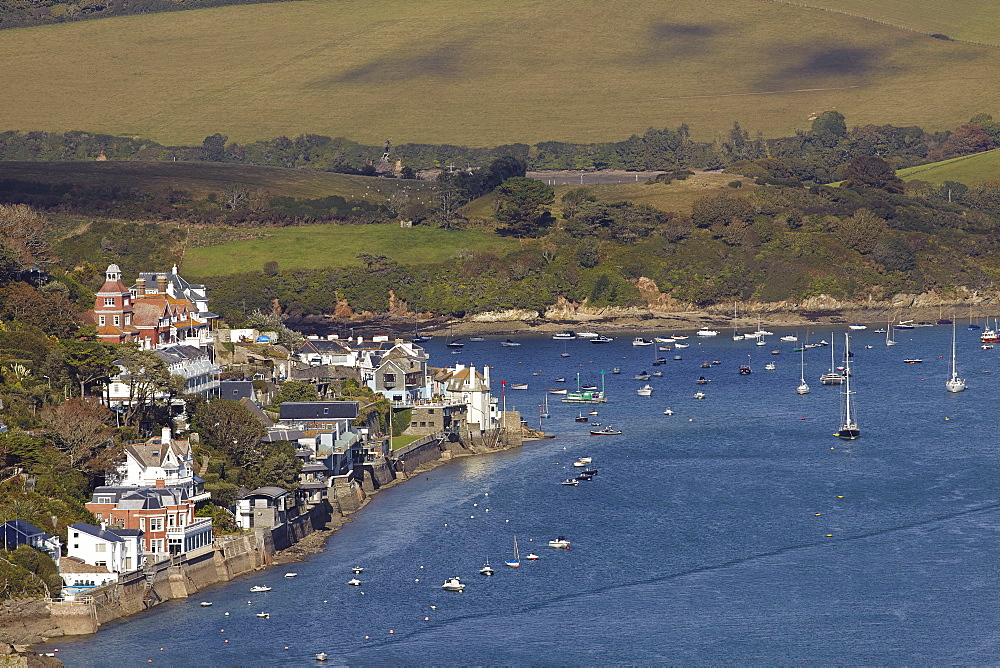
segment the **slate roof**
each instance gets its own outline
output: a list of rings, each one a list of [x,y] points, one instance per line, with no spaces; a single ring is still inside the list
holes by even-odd
[[[123,539],[116,532],[80,522],[70,525],[70,528],[109,542],[123,542]]]
[[[318,420],[341,419],[356,419],[359,414],[359,403],[354,401],[318,401],[314,402],[283,402],[280,407],[280,420]]]
[[[290,493],[289,491],[279,487],[273,486],[265,486],[252,491],[240,498],[245,498],[251,496],[266,496],[272,498],[276,498]]]
[[[252,399],[254,395],[252,381],[237,380],[220,381],[219,393],[221,398],[233,400],[239,400],[245,398]]]

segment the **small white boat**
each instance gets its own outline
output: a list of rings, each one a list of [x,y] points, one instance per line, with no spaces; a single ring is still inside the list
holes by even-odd
[[[511,383],[509,387],[513,390],[528,390],[528,383]]]
[[[476,337],[470,337],[468,340],[471,342],[481,342],[485,341],[485,337],[474,336]]]
[[[577,335],[578,338],[594,338],[598,336],[598,333],[592,332],[578,332]]]
[[[579,484],[579,480],[573,479],[566,479],[560,483],[561,485],[572,486],[578,486]]]
[[[664,416],[665,415],[671,416],[674,415],[674,411],[671,408],[667,407],[663,412]]]
[[[642,346],[648,346],[653,345],[653,341],[648,340],[640,337],[638,337],[633,340],[632,345],[637,347]]]
[[[673,343],[677,340],[672,337],[653,337],[655,342],[664,344]]]
[[[265,619],[269,619],[269,613],[265,612],[260,612],[255,615],[259,618]]]
[[[459,592],[463,591],[466,585],[459,580],[458,576],[449,578],[443,583],[442,588],[448,591],[452,591]]]
[[[611,426],[607,426],[600,429],[594,429],[590,430],[590,434],[598,436],[601,435],[622,435],[622,431],[613,429]]]
[[[323,652],[320,652],[315,654],[315,659],[318,661],[323,662],[327,661],[328,657],[327,653]]]
[[[604,335],[599,335],[590,339],[590,342],[596,344],[605,343],[609,343],[615,340],[611,337],[603,336]]]
[[[858,324],[851,324],[850,326],[849,324],[849,329],[854,330],[864,330],[868,328],[864,325]]]
[[[212,602],[204,601],[200,603],[201,608],[202,607],[209,607],[213,605],[213,603]]]
[[[356,566],[351,569],[353,574],[360,574],[364,571],[363,567],[357,566]]]
[[[494,574],[494,570],[490,565],[487,558],[483,567],[479,570],[479,574],[486,576],[491,576]]]
[[[586,462],[582,460],[579,460],[574,462],[573,466],[578,468],[582,468],[587,466],[588,462]]]
[[[637,389],[638,396],[642,396],[647,397],[651,396],[653,389],[652,385],[647,384],[641,388]]]
[[[255,585],[248,590],[252,593],[265,592],[271,591],[272,589],[271,587],[262,585]]]
[[[564,330],[563,332],[552,335],[552,340],[575,340],[578,336],[572,331],[568,330]]]
[[[529,553],[526,557],[527,560],[534,561],[538,560],[540,558],[539,555],[533,553]]]
[[[713,337],[718,335],[720,333],[717,331],[704,328],[697,331],[695,335],[702,337]]]
[[[548,541],[548,545],[550,548],[561,549],[569,549],[571,542],[561,535],[557,539]]]
[[[548,393],[555,395],[566,395],[569,391],[565,388],[559,388],[557,389],[549,389]]]
[[[783,336],[778,340],[785,342],[796,342],[798,341],[798,337],[794,335],[785,335],[787,336]]]
[[[772,362],[773,363],[768,363],[764,365],[765,370],[769,371],[773,371],[776,370],[776,364]]]
[[[675,343],[675,348],[681,349],[685,348],[690,347],[690,344],[679,343]]]
[[[699,400],[703,399],[707,396],[704,392],[698,391],[693,396],[694,398]]]
[[[507,339],[501,342],[501,346],[506,347],[514,347],[522,345],[520,342],[517,342],[510,339]]]
[[[359,586],[362,584],[361,581],[356,578],[351,578],[347,583],[348,585],[355,586]]]
[[[293,578],[298,576],[297,572],[289,572],[284,574],[285,579],[286,578]]]

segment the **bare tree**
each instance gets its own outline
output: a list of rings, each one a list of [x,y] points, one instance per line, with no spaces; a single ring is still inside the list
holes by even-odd
[[[111,411],[94,398],[71,399],[42,410],[41,416],[46,426],[46,434],[55,446],[67,455],[70,465],[74,468],[82,468],[97,457],[109,442],[112,432],[109,425],[112,415]]]

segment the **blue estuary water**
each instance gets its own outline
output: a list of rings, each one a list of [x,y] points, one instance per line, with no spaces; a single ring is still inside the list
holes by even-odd
[[[895,348],[871,330],[852,334],[854,386],[861,439],[847,443],[831,436],[839,426],[843,387],[819,385],[818,376],[830,367],[830,348],[807,350],[805,376],[813,391],[799,397],[800,360],[793,343],[734,341],[725,333],[713,339],[690,338],[690,348],[660,353],[631,346],[631,335],[603,345],[523,337],[519,348],[500,348],[499,338],[468,344],[455,356],[438,339],[428,344],[434,364],[491,364],[494,381],[528,382],[529,391],[506,391],[506,403],[556,438],[527,444],[517,451],[461,459],[378,494],[311,561],[261,572],[106,626],[95,636],[51,643],[69,666],[286,666],[315,665],[314,653],[325,650],[336,665],[846,664],[997,664],[1000,660],[997,553],[1000,549],[1000,461],[994,428],[1000,387],[999,350],[981,351],[977,332],[958,328],[958,365],[970,388],[959,395],[946,393],[952,329],[940,326],[899,332]],[[588,425],[573,421],[582,408],[549,396],[550,419],[539,420],[538,408],[557,377],[597,384],[604,369],[609,400],[592,419],[623,430],[623,436],[591,437]],[[669,358],[650,398],[637,397],[635,373],[650,366],[655,353]],[[560,486],[580,456],[591,456],[600,474],[576,487]],[[469,585],[463,594],[442,591],[443,580],[457,574]],[[522,558],[520,569],[505,567],[516,533]],[[569,551],[549,549],[544,543],[561,534],[573,541]],[[346,585],[354,565],[365,567],[360,588]],[[476,574],[487,556],[497,572],[491,579]],[[265,595],[247,592],[256,583],[274,587]],[[833,338],[829,329],[812,331],[811,340]],[[737,374],[750,353],[751,376]],[[702,370],[702,360],[721,360],[721,365]],[[843,328],[836,333],[837,350],[843,350]]]

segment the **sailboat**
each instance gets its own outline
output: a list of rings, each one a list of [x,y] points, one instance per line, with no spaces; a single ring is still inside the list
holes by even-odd
[[[738,303],[734,302],[734,308],[733,331],[733,335],[732,337],[733,341],[739,341],[744,340],[745,336],[738,333],[737,322],[738,322],[737,315],[737,304]]]
[[[965,380],[958,378],[956,366],[956,339],[955,324],[953,323],[953,327],[951,367],[951,378],[946,383],[946,389],[950,392],[956,393],[966,390]]]
[[[897,344],[892,337],[892,334],[894,327],[890,325],[891,318],[887,319],[886,336],[886,346],[893,346]]]
[[[796,390],[799,395],[803,395],[809,393],[810,389],[804,378],[804,348],[800,349],[801,363],[800,384]]]
[[[516,535],[513,538],[514,555],[513,559],[505,561],[505,564],[511,567],[517,568],[520,564],[519,557]]]
[[[446,347],[453,349],[460,349],[464,347],[464,343],[461,342],[453,337],[453,330],[451,326],[449,326],[448,342],[446,343]]]
[[[845,401],[843,419],[841,428],[834,434],[838,437],[844,440],[854,440],[860,436],[860,433],[852,407],[851,397],[852,393],[850,388],[851,382],[849,333],[845,333],[845,393],[844,391]]]
[[[833,343],[835,339],[832,333],[831,338],[831,364],[829,372],[822,374],[820,378],[821,385],[839,385],[844,383],[844,375],[838,372],[835,365],[835,346]]]
[[[540,414],[540,418],[549,418],[550,416],[548,404],[548,397],[547,393],[544,397],[544,403],[542,407]]]

